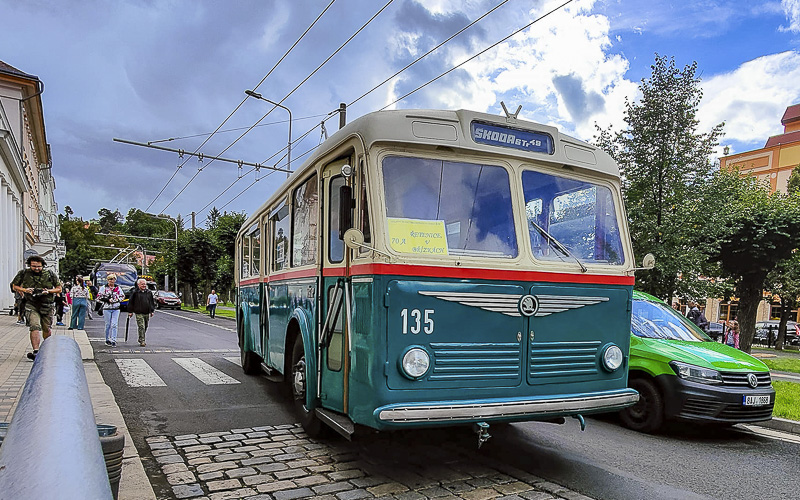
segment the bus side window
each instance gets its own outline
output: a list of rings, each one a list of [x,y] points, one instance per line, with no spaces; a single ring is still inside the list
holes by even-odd
[[[252,259],[251,273],[254,277],[260,275],[261,265],[261,244],[260,246],[261,233],[259,228],[256,228],[254,232],[251,234],[252,250],[251,261]]]
[[[327,366],[330,371],[340,371],[342,368],[342,359],[344,338],[343,333],[343,323],[342,319],[344,315],[344,307],[341,307],[336,317],[333,328],[331,333],[329,345],[327,349]],[[334,304],[334,299],[335,287],[328,287],[328,304]]]
[[[345,184],[345,180],[343,176],[338,176],[331,179],[329,186],[329,227],[328,250],[329,261],[333,263],[342,262],[344,257],[344,244],[343,240],[339,238],[339,229],[340,225],[339,216],[340,194],[340,187]]]
[[[250,267],[250,235],[245,235],[242,240],[241,253],[242,258],[241,263],[241,277],[244,279],[249,278],[251,274]]]
[[[364,242],[370,245],[371,239],[371,235],[366,184],[366,173],[364,168],[364,164],[363,160],[360,164],[361,193],[360,216],[360,228],[364,236]],[[369,249],[362,247],[359,252],[362,253],[369,252]]]
[[[272,217],[273,225],[272,244],[272,271],[279,271],[288,268],[288,248],[289,244],[288,233],[290,228],[289,205],[284,205]]]
[[[317,177],[316,173],[294,191],[294,222],[292,230],[292,266],[298,266],[316,263],[318,243],[318,233],[319,201]]]

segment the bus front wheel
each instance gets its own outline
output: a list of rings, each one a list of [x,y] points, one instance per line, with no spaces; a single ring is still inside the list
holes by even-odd
[[[292,353],[291,376],[289,380],[294,403],[295,413],[305,431],[310,437],[315,438],[321,436],[324,430],[323,424],[307,406],[307,385],[308,375],[303,341],[302,336],[298,335],[293,346]]]

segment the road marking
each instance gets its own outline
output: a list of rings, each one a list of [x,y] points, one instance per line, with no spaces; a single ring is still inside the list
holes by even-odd
[[[764,437],[785,442],[790,442],[800,444],[800,436],[779,431],[755,425],[740,424],[741,427],[754,434]]]
[[[225,357],[223,358],[241,367],[241,360],[240,356],[235,356],[237,357]]]
[[[235,332],[235,329],[229,328],[213,323],[196,319],[183,315],[173,313],[169,313],[164,311],[159,311],[164,314],[196,322],[215,327],[224,330],[231,332]]]
[[[131,387],[157,387],[166,386],[166,384],[147,363],[144,359],[115,359],[115,363],[117,364],[120,371],[127,384]]]
[[[178,364],[185,369],[191,374],[207,385],[234,384],[241,383],[237,380],[232,378],[201,360],[196,358],[171,358]]]

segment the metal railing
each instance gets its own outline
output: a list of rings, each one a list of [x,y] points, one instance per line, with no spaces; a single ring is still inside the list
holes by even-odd
[[[74,339],[64,336],[52,336],[43,341],[0,449],[0,500],[59,498],[112,499],[112,491],[95,420],[79,347]]]

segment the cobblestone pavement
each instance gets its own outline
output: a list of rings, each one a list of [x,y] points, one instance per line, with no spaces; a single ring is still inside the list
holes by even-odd
[[[178,436],[154,436],[146,439],[153,457],[171,489],[161,493],[159,497],[185,498],[219,500],[245,498],[255,500],[286,500],[311,497],[326,500],[349,500],[372,498],[409,500],[439,498],[534,500],[561,498],[576,500],[589,500],[587,497],[481,455],[477,449],[476,438],[465,429],[387,433],[373,434],[351,443],[338,437],[327,440],[311,440],[299,425],[278,425]]]

